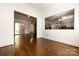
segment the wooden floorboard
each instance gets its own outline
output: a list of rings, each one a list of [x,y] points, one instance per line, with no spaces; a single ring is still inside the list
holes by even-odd
[[[7,45],[9,46],[0,47],[0,56],[13,56],[14,54],[14,45]]]
[[[69,45],[62,43],[47,39],[43,38],[36,39],[36,36],[34,35],[15,35],[15,43],[14,47],[10,46],[4,47],[5,48],[0,48],[0,55],[8,55],[21,56],[79,56],[79,47],[77,47]],[[15,49],[14,50],[15,51],[11,54],[11,52],[12,51],[14,51],[12,49]],[[10,49],[12,50],[10,52]],[[9,54],[8,52],[9,51]]]

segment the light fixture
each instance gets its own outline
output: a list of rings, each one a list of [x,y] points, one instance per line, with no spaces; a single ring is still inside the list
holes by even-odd
[[[58,21],[62,21],[62,19],[60,17]]]
[[[66,15],[68,16],[63,16],[62,18],[63,20],[73,18],[73,15]]]
[[[28,14],[27,17],[30,17]]]

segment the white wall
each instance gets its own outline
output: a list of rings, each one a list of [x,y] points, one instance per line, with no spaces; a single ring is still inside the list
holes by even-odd
[[[38,37],[41,37],[41,29],[40,31],[41,26],[41,24],[40,26],[41,21],[38,21],[41,19],[40,14],[38,11],[33,8],[32,8],[26,4],[0,4],[0,47],[12,44],[14,43],[14,10],[17,11],[27,14],[38,18],[36,19],[38,20],[37,22],[38,24],[36,25],[40,28],[37,28],[38,32],[37,33]]]
[[[44,14],[45,16],[43,17],[46,17],[59,13],[63,12],[67,10],[73,9],[74,7],[75,11],[75,14],[74,19],[75,17],[74,21],[75,19],[74,24],[75,29],[73,30],[52,30],[54,29],[50,30],[45,30],[44,28],[43,35],[42,37],[47,38],[51,40],[53,40],[64,43],[68,44],[79,47],[79,4],[54,4],[52,8],[48,9],[48,12]],[[41,27],[45,27],[45,23],[44,21],[43,23],[44,25]],[[45,20],[46,19],[42,20],[45,21]]]

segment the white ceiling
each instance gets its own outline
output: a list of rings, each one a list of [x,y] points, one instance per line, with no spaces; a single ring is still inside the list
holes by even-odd
[[[32,7],[41,12],[45,12],[48,11],[49,8],[54,7],[54,2],[53,4],[51,3],[27,3],[28,5]]]
[[[74,5],[76,3],[28,3],[26,4],[34,8],[40,12],[43,12],[41,13],[45,12],[45,13],[49,11],[51,9],[53,9],[57,7],[57,8],[60,7],[64,7],[62,6],[66,7]]]
[[[45,10],[45,8],[46,8],[44,3],[28,3],[29,6],[30,4],[30,6],[35,8],[39,10],[42,10],[40,9]]]

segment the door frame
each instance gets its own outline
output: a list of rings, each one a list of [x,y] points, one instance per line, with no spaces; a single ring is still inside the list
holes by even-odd
[[[36,24],[36,26],[35,26],[35,34],[37,39],[37,18],[33,16],[30,15],[31,17],[35,18],[35,21],[36,21],[35,24]],[[19,13],[24,15],[26,15],[26,16],[30,14],[25,14],[25,13],[14,10],[14,17],[15,17],[15,12]],[[13,27],[14,27],[14,46],[15,46],[15,18],[14,18],[14,26]],[[36,39],[36,40],[38,40]]]

